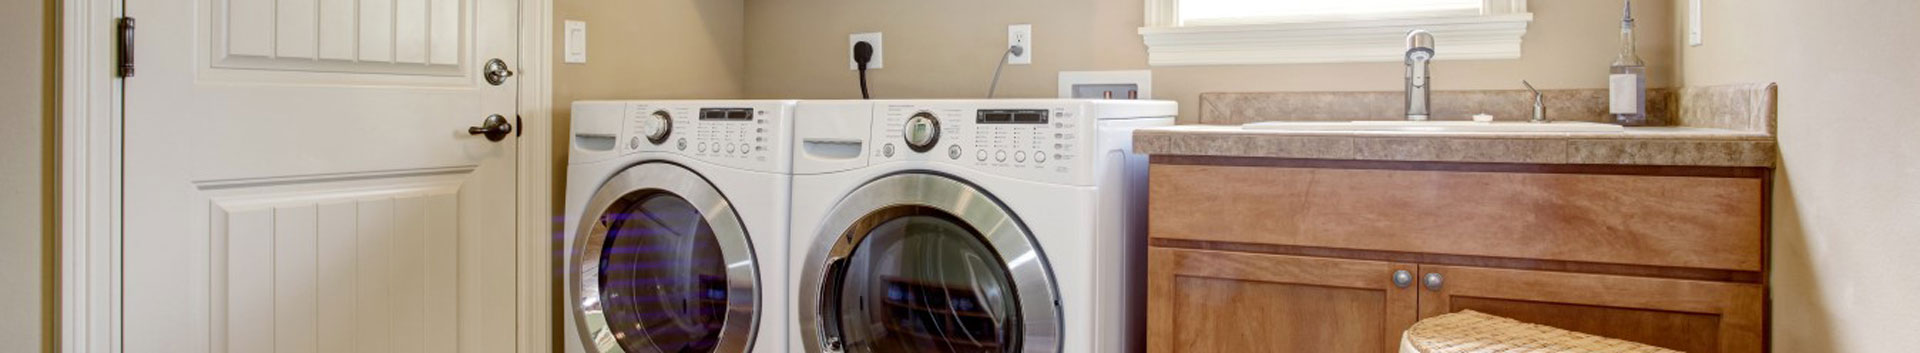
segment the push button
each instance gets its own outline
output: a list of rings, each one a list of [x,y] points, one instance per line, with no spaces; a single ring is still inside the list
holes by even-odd
[[[962,148],[956,145],[949,148],[949,155],[950,159],[956,160],[960,158],[962,153]]]
[[[1042,151],[1037,151],[1033,153],[1033,158],[1035,162],[1044,162],[1047,158],[1047,154]]]
[[[1014,159],[1015,157],[1016,162],[1025,162],[1027,154],[1023,151],[1019,151],[1014,154]]]
[[[1007,153],[1003,150],[999,151],[996,151],[995,156],[995,160],[1000,162],[1004,162],[1007,157]]]
[[[977,150],[976,156],[976,160],[981,161],[986,161],[988,157],[988,152],[983,149],[979,149],[981,150]]]

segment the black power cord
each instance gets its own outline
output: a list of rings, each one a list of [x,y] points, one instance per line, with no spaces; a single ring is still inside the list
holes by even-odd
[[[872,59],[874,52],[873,46],[869,43],[864,41],[860,41],[855,44],[853,48],[853,57],[858,69],[860,87],[862,99],[871,99],[867,82],[866,73],[869,63]]]

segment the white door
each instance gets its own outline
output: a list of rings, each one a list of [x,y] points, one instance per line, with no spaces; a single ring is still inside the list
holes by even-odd
[[[496,142],[466,131],[493,113],[515,121],[515,84],[490,85],[480,72],[490,58],[515,61],[517,10],[515,0],[126,0],[127,14],[137,20],[136,76],[125,80],[122,331],[125,352],[503,352],[515,349],[515,179],[517,139],[511,134]]]

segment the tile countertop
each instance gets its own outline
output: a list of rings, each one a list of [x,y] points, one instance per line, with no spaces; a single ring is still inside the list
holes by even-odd
[[[1775,138],[1767,133],[1692,127],[1631,127],[1620,133],[1446,132],[1377,131],[1306,131],[1250,130],[1228,125],[1184,125],[1137,130],[1134,136],[1135,152],[1152,155],[1168,155],[1383,161],[1606,165],[1729,167],[1774,167],[1776,159]]]

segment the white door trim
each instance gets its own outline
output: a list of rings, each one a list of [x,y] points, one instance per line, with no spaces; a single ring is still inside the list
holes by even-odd
[[[120,351],[120,245],[122,140],[121,81],[115,74],[115,19],[122,15],[123,3],[116,0],[61,0],[61,19],[59,157],[59,317],[57,326],[61,353],[111,353]],[[520,0],[518,109],[522,120],[517,175],[520,250],[518,262],[519,352],[545,352],[551,348],[548,245],[550,235],[552,158],[550,154],[551,92],[551,0]]]
[[[60,104],[61,113],[59,138],[60,228],[59,261],[60,291],[59,346],[63,352],[94,353],[119,351],[119,274],[120,150],[120,81],[114,73],[114,20],[123,8],[115,0],[65,0],[61,3]]]
[[[551,151],[552,101],[551,59],[554,54],[551,21],[553,9],[551,0],[520,0],[519,55],[518,110],[524,122],[520,126],[517,187],[519,252],[518,261],[518,353],[553,352],[551,280],[551,245],[553,234],[552,183],[553,167]]]

